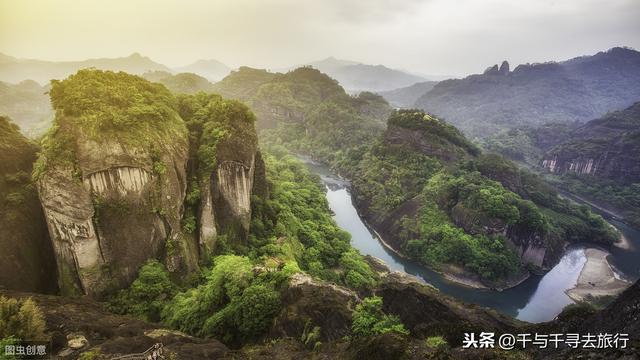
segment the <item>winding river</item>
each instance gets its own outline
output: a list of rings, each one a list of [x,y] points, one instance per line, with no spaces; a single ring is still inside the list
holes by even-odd
[[[467,302],[486,306],[525,321],[540,322],[552,320],[566,305],[574,303],[563,291],[573,288],[586,261],[584,252],[585,246],[577,245],[569,247],[558,264],[543,276],[532,276],[521,284],[513,288],[500,292],[492,290],[470,288],[444,279],[441,275],[405,258],[399,256],[384,246],[373,232],[364,224],[353,205],[348,182],[341,179],[324,166],[305,158],[301,158],[312,172],[320,176],[327,190],[326,196],[337,224],[352,235],[352,246],[364,254],[376,257],[384,261],[390,269],[407,273],[415,276],[419,279],[434,286],[444,293]],[[611,248],[610,263],[621,275],[630,280],[637,280],[640,276],[640,232],[609,218],[610,223],[619,229],[631,245],[629,249]]]

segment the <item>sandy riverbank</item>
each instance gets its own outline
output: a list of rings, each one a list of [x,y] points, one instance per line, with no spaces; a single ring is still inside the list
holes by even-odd
[[[590,297],[609,296],[616,296],[632,284],[628,282],[617,278],[607,259],[609,253],[600,249],[590,248],[586,248],[585,253],[587,260],[579,276],[575,287],[566,291],[566,294],[573,300],[577,302],[586,300]]]

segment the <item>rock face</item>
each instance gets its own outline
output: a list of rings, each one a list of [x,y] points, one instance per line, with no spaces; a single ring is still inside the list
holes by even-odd
[[[159,256],[166,251],[169,268],[174,271],[193,269],[194,261],[183,257],[183,253],[171,251],[165,248],[168,241],[182,247],[179,233],[182,205],[185,194],[186,180],[187,141],[185,137],[175,139],[175,144],[161,152],[160,158],[154,161],[152,154],[142,149],[133,149],[117,141],[107,141],[99,143],[78,138],[75,145],[78,149],[78,162],[76,172],[80,172],[80,178],[74,178],[73,168],[56,167],[46,172],[37,185],[56,254],[60,276],[60,287],[63,293],[76,292],[97,295],[107,290],[109,286],[116,288],[124,287],[134,279],[138,269],[147,259]],[[154,171],[154,166],[165,169]]]
[[[105,310],[104,305],[87,298],[74,298],[27,293],[1,292],[0,295],[18,298],[31,297],[42,311],[46,325],[46,331],[51,337],[51,346],[48,350],[54,358],[77,359],[84,352],[99,352],[97,359],[110,359],[118,356],[136,353],[142,353],[158,342],[163,344],[166,357],[178,355],[180,359],[219,359],[229,352],[228,348],[220,342],[214,339],[201,339],[192,337],[176,331],[160,328],[156,325],[144,322],[132,317],[116,315]]]
[[[503,61],[499,69],[499,73],[502,75],[508,75],[510,71],[510,67],[508,62],[506,60],[504,61]]]
[[[288,288],[284,293],[282,297],[283,308],[279,316],[275,319],[269,335],[273,337],[289,337],[300,338],[303,334],[312,332],[314,327],[319,327],[319,340],[324,341],[338,340],[350,333],[352,311],[360,300],[358,296],[351,290],[332,284],[316,280],[305,274],[296,274],[290,279]]]
[[[187,182],[186,167],[189,147],[186,126],[167,101],[171,96],[165,88],[153,88],[151,83],[133,75],[87,70],[79,73],[62,82],[54,83],[51,93],[53,106],[58,110],[53,128],[43,141],[43,150],[38,161],[37,187],[57,262],[59,288],[62,294],[86,294],[97,297],[126,286],[134,279],[140,266],[150,258],[162,258],[171,272],[184,274],[196,269],[198,253],[196,243],[181,233],[181,221]],[[118,97],[119,91],[127,94],[133,103],[123,101],[113,103],[112,96]],[[125,128],[113,122],[109,116],[114,116],[122,121],[130,121]],[[85,107],[87,97],[92,99],[92,106]],[[90,96],[86,83],[92,83]]]
[[[257,136],[254,126],[253,115],[248,116],[249,110],[243,105],[230,101],[231,106],[237,106],[245,115],[233,120],[229,126],[228,135],[216,144],[216,166],[208,173],[203,175],[199,217],[199,240],[201,256],[208,256],[214,249],[218,236],[224,235],[230,244],[246,244],[251,220],[251,196],[255,194],[264,197],[268,194],[264,164],[257,143]]]
[[[3,257],[0,263],[0,287],[13,290],[52,293],[57,290],[56,279],[56,266],[44,216],[31,179],[32,166],[36,156],[37,147],[20,134],[17,127],[8,118],[0,117],[0,253]]]
[[[547,152],[541,162],[541,166],[551,172],[560,174],[567,173],[575,173],[581,175],[588,175],[605,178],[623,183],[632,183],[640,181],[640,159],[637,155],[640,151],[640,101],[625,110],[613,112],[601,118],[590,121],[570,133],[568,139]]]
[[[477,328],[480,331],[494,331],[498,333],[512,331],[523,324],[514,319],[480,307],[467,306],[442,294],[436,289],[420,283],[416,278],[395,272],[384,276],[380,284],[375,290],[375,294],[383,298],[383,311],[399,316],[403,323],[414,336],[426,337],[431,336],[443,336],[453,346],[461,343],[465,332],[470,332]]]

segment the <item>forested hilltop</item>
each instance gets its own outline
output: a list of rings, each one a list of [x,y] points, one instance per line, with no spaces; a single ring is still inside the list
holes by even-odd
[[[607,244],[614,242],[617,236],[599,216],[559,198],[553,189],[537,176],[520,169],[513,163],[497,155],[484,154],[455,128],[443,121],[417,110],[402,110],[390,115],[386,132],[366,152],[351,175],[357,203],[371,223],[393,248],[455,277],[472,278],[489,287],[505,287],[519,282],[527,273],[526,269],[537,271],[549,268],[557,261],[567,242],[593,242]]]

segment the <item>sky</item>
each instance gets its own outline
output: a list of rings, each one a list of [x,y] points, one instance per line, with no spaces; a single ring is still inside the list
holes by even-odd
[[[640,47],[640,0],[297,0],[0,0],[0,52],[15,57],[48,60],[82,60],[87,58],[127,56],[135,51],[171,67],[182,66],[200,59],[216,59],[232,67],[243,65],[271,69],[283,68],[332,56],[372,64],[379,64],[420,74],[447,75],[458,76],[480,72],[490,65],[507,60],[514,66],[521,63],[560,60],[591,54],[617,46]]]

